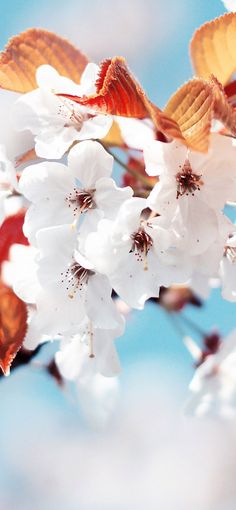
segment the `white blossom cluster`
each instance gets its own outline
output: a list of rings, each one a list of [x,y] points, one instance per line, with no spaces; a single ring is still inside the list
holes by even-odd
[[[61,76],[51,66],[41,66],[37,72],[37,89],[21,96],[13,106],[12,121],[18,131],[28,130],[33,134],[36,154],[40,161],[25,167],[18,181],[14,165],[7,159],[3,147],[0,156],[2,165],[0,215],[1,222],[7,214],[7,192],[12,188],[27,207],[23,231],[30,243],[29,247],[13,246],[11,253],[11,265],[17,278],[14,282],[15,293],[30,305],[29,323],[24,345],[32,350],[46,338],[60,339],[60,348],[55,359],[63,376],[69,379],[90,379],[99,374],[110,376],[119,373],[119,361],[113,341],[124,332],[124,319],[112,297],[113,290],[131,308],[142,309],[147,299],[159,296],[160,286],[168,287],[174,284],[186,284],[204,296],[208,293],[210,279],[216,278],[221,282],[223,298],[236,302],[236,228],[223,211],[228,202],[234,204],[236,197],[236,147],[231,137],[224,136],[215,132],[211,134],[211,144],[207,154],[196,153],[175,141],[163,142],[156,140],[151,123],[134,119],[116,118],[127,146],[143,153],[146,175],[155,178],[154,187],[142,196],[135,196],[132,187],[118,187],[112,176],[113,158],[102,141],[112,126],[113,118],[63,98],[58,93],[81,96],[94,93],[98,69],[96,65],[88,64],[79,86]],[[6,280],[10,278],[11,269],[7,263],[5,269]]]

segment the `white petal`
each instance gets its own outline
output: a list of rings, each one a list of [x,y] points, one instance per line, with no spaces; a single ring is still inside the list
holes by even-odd
[[[142,150],[145,146],[151,143],[155,139],[155,135],[152,123],[151,123],[150,119],[141,120],[132,118],[122,117],[117,116],[115,119],[120,128],[122,136],[127,146],[131,148],[138,149]]]
[[[155,254],[154,255],[151,249],[148,255],[148,270],[144,270],[144,264],[142,261],[138,261],[134,253],[127,253],[126,259],[123,260],[123,262],[110,277],[111,284],[119,296],[129,305],[134,308],[141,309],[143,308],[146,300],[151,297],[159,297],[159,291],[160,283],[157,276],[158,270],[158,261]]]
[[[99,71],[99,66],[93,63],[88,63],[81,77],[80,83],[82,91],[82,95],[91,95],[96,93],[96,88],[95,83],[98,77]]]
[[[99,179],[96,183],[96,190],[94,195],[94,199],[96,204],[98,208],[103,210],[106,218],[111,219],[115,219],[118,210],[124,201],[132,197],[133,191],[131,187],[119,188],[113,179],[105,178],[105,177]]]
[[[116,220],[114,232],[117,230],[118,237],[120,234],[120,232],[132,234],[134,232],[140,227],[140,217],[141,213],[144,209],[148,207],[147,200],[142,198],[137,197],[133,197],[125,201],[122,205],[119,211],[119,215],[118,215]]]
[[[98,142],[92,141],[84,141],[72,148],[68,157],[68,163],[70,168],[71,168],[76,179],[81,182],[84,188],[89,189],[96,187],[96,181],[102,177],[110,177],[112,171],[113,159]]]
[[[146,172],[151,176],[160,175],[164,172],[168,172],[171,174],[176,174],[182,167],[186,159],[187,155],[187,150],[185,146],[174,141],[170,143],[166,143],[158,141],[154,141],[144,148],[144,158],[146,166]]]
[[[62,202],[58,199],[53,201],[46,198],[41,200],[35,204],[32,204],[26,212],[24,224],[23,229],[24,234],[29,240],[31,244],[35,245],[37,244],[36,237],[38,231],[42,229],[59,225],[65,224],[72,225],[74,221],[74,217],[72,209],[68,207],[67,203]]]
[[[28,166],[22,173],[19,184],[19,188],[26,198],[32,202],[36,202],[42,199],[51,199],[58,195],[63,199],[71,192],[74,186],[74,181],[73,177],[66,166],[60,163],[46,162]]]
[[[39,133],[35,138],[35,150],[37,155],[42,158],[51,159],[60,159],[70,147],[74,141],[79,140],[80,136],[78,131],[75,127],[71,126],[67,126],[61,125],[54,127],[53,125],[46,128]]]
[[[90,113],[91,117],[87,119],[85,118],[81,128],[78,132],[78,140],[97,139],[101,139],[105,137],[110,129],[113,121],[111,116],[102,114],[98,114],[94,115],[94,111],[91,110],[87,113]]]
[[[82,369],[83,365],[85,361],[85,356],[89,357],[88,356],[86,346],[81,340],[80,336],[77,335],[71,339],[71,341],[64,342],[60,350],[56,353],[55,360],[61,373],[66,379],[71,380],[76,379],[79,375]]]
[[[106,277],[98,274],[94,274],[96,275],[89,277],[87,292],[87,299],[85,304],[88,316],[94,325],[95,327],[103,329],[114,329],[118,327],[121,319],[119,314],[111,298],[111,285]]]
[[[94,333],[95,333],[94,340],[94,351],[96,362],[98,372],[107,377],[113,376],[118,374],[121,370],[118,355],[114,345],[113,336],[109,330],[105,331],[97,329]]]

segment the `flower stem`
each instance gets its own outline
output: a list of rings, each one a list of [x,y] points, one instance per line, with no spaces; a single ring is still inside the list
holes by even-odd
[[[131,168],[125,163],[116,155],[104,144],[100,141],[102,140],[97,140],[105,149],[114,159],[114,161],[127,171],[128,173],[144,184],[146,188],[151,189],[153,188],[153,186],[150,182],[149,179],[135,170]]]
[[[193,321],[188,317],[187,317],[181,313],[180,316],[183,322],[196,332],[201,336],[203,337],[207,336],[207,333],[203,331],[201,327],[200,327]]]

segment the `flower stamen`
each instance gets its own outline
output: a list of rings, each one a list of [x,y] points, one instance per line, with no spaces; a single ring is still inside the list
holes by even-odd
[[[78,216],[77,215],[87,211],[91,209],[97,208],[94,199],[94,195],[95,189],[87,190],[80,189],[76,188],[74,188],[72,192],[67,196],[65,200],[70,208],[73,206],[73,212],[74,216]]]
[[[190,193],[193,197],[195,192],[196,191],[200,191],[200,186],[203,185],[203,181],[201,181],[201,179],[202,175],[200,175],[193,173],[190,163],[188,159],[187,158],[183,166],[180,171],[176,174],[177,190],[176,198],[178,199],[179,197],[184,195],[188,196]]]
[[[82,128],[84,121],[88,120],[94,117],[95,115],[85,112],[84,113],[77,108],[76,107],[75,103],[71,101],[66,99],[62,99],[62,97],[60,97],[61,104],[59,106],[58,110],[58,114],[59,116],[64,118],[65,119],[65,123],[64,127],[69,127],[73,126],[79,132]]]
[[[133,242],[130,252],[134,252],[136,257],[137,257],[137,261],[143,261],[144,267],[144,271],[148,270],[147,256],[149,251],[153,244],[153,241],[150,235],[145,231],[143,227],[139,227],[141,228],[136,232],[131,235],[131,238]]]
[[[89,332],[88,330],[89,337],[89,358],[94,358],[95,356],[93,349],[94,334],[93,329],[92,323],[90,320],[89,327]]]
[[[66,289],[69,298],[73,299],[78,291],[82,291],[83,288],[87,283],[90,276],[94,275],[94,272],[82,266],[74,260],[65,272],[61,273],[61,276],[63,276],[61,283],[67,283]]]

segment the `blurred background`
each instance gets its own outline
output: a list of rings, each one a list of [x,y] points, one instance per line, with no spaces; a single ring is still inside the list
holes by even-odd
[[[10,378],[0,380],[0,510],[235,510],[236,506],[236,424],[213,419],[197,419],[183,415],[183,408],[188,395],[188,385],[194,372],[193,361],[184,346],[179,332],[166,313],[151,302],[143,312],[135,312],[129,317],[125,336],[116,342],[123,370],[118,381],[112,380],[106,390],[106,399],[101,401],[103,380],[97,380],[97,400],[82,388],[67,387],[62,391],[53,379],[39,367],[39,363],[52,355],[52,347],[44,351],[32,367],[21,368],[13,372]],[[2,49],[10,37],[30,27],[42,27],[57,32],[77,45],[96,62],[113,55],[123,55],[152,100],[161,107],[178,87],[192,76],[188,52],[189,41],[195,29],[205,22],[223,13],[224,9],[220,0],[120,0],[116,2],[111,0],[42,0],[38,3],[27,0],[1,0],[0,39]],[[214,290],[202,309],[187,307],[185,315],[208,332],[217,325],[224,336],[235,327],[235,306],[222,301],[219,292]],[[188,327],[186,332],[195,334]]]

